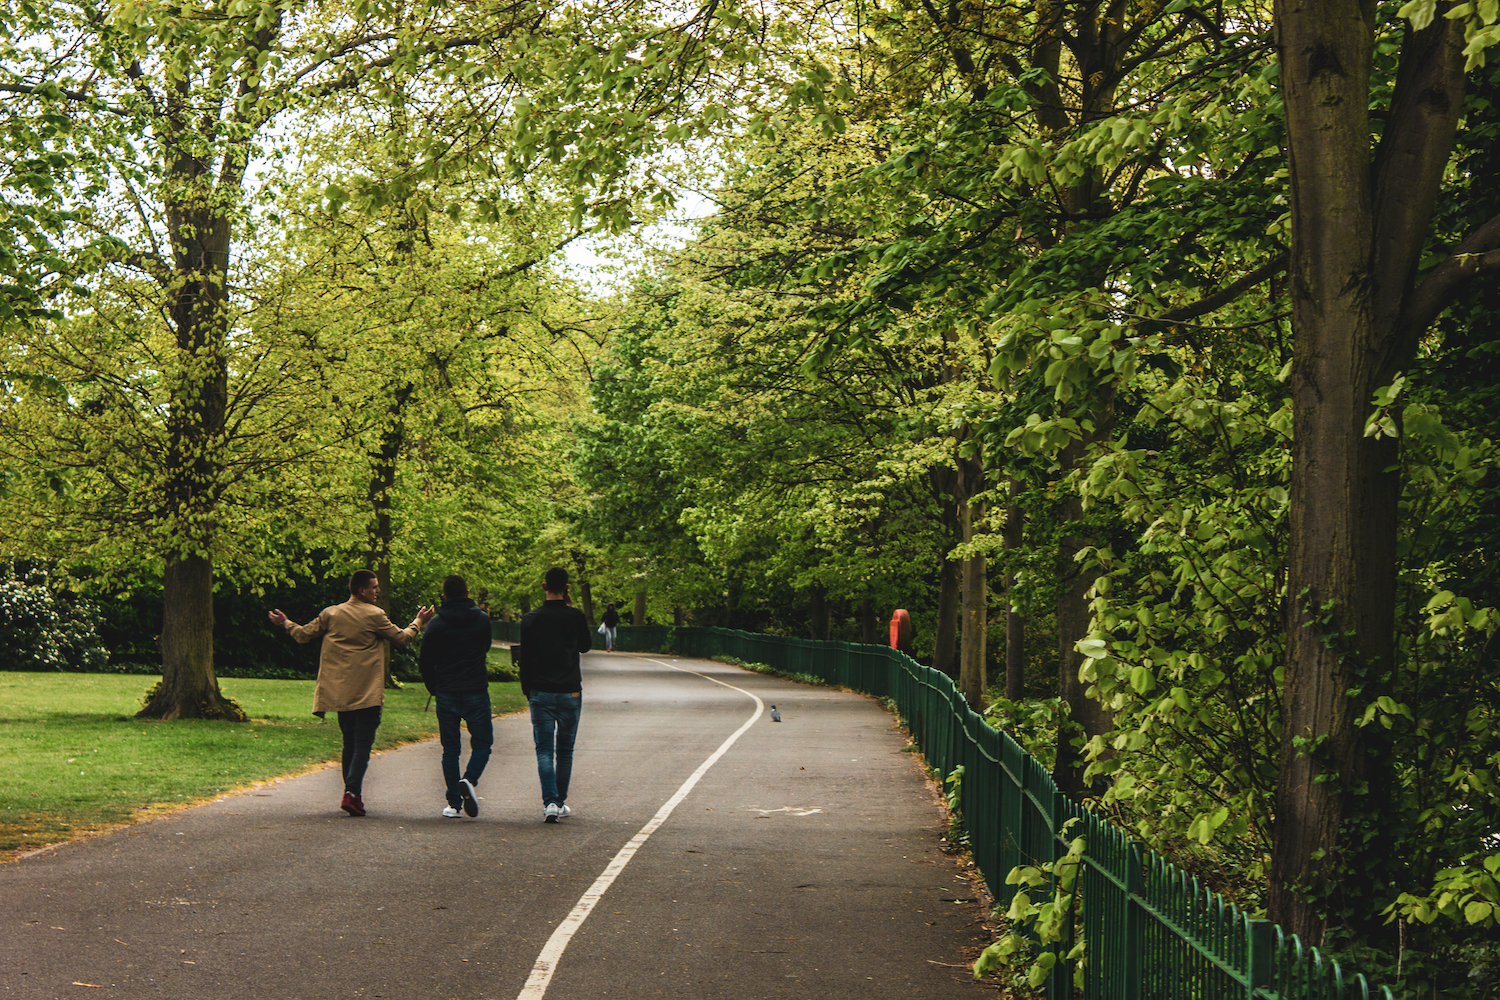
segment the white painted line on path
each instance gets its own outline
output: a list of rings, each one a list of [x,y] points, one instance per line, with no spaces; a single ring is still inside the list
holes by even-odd
[[[759,697],[748,691],[701,673],[658,660],[645,658],[672,669],[695,675],[745,695],[753,700],[756,706],[755,713],[716,749],[660,808],[647,824],[620,850],[551,935],[537,958],[527,982],[518,996],[518,1000],[540,1000],[545,994],[558,963],[570,941],[605,893],[646,840],[660,827],[706,773],[763,714],[764,704]]]

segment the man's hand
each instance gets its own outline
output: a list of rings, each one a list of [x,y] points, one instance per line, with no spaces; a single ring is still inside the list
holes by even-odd
[[[435,614],[435,608],[430,606],[419,608],[417,615],[417,621],[420,626],[425,628],[427,624]]]
[[[287,617],[281,610],[277,609],[269,612],[268,616],[271,622],[276,625],[284,628],[288,621]]]

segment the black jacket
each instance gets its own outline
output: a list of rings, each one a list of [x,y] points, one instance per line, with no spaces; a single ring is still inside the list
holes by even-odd
[[[620,616],[617,610],[612,608],[606,610],[602,618],[603,624],[612,629],[618,627],[620,620]]]
[[[582,611],[568,605],[564,600],[546,600],[541,606],[528,613],[522,620],[520,632],[520,680],[523,692],[528,696],[533,692],[570,693],[581,691],[580,653],[589,651],[592,647],[592,632]]]
[[[491,645],[491,619],[469,598],[446,601],[437,611],[426,629],[419,656],[419,668],[426,687],[432,693],[469,693],[487,691],[486,657]]]

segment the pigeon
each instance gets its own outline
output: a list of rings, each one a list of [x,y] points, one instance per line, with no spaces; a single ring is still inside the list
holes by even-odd
[[[770,705],[771,715],[771,720],[774,722],[782,722],[779,711],[775,705]]]

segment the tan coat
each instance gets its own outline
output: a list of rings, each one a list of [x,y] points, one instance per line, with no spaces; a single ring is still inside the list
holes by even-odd
[[[315,620],[306,625],[298,625],[288,620],[285,628],[299,643],[306,643],[321,636],[323,640],[314,699],[313,712],[350,711],[384,704],[384,644],[389,640],[405,646],[421,633],[416,620],[404,629],[397,628],[377,605],[352,597],[346,603],[325,608]]]

